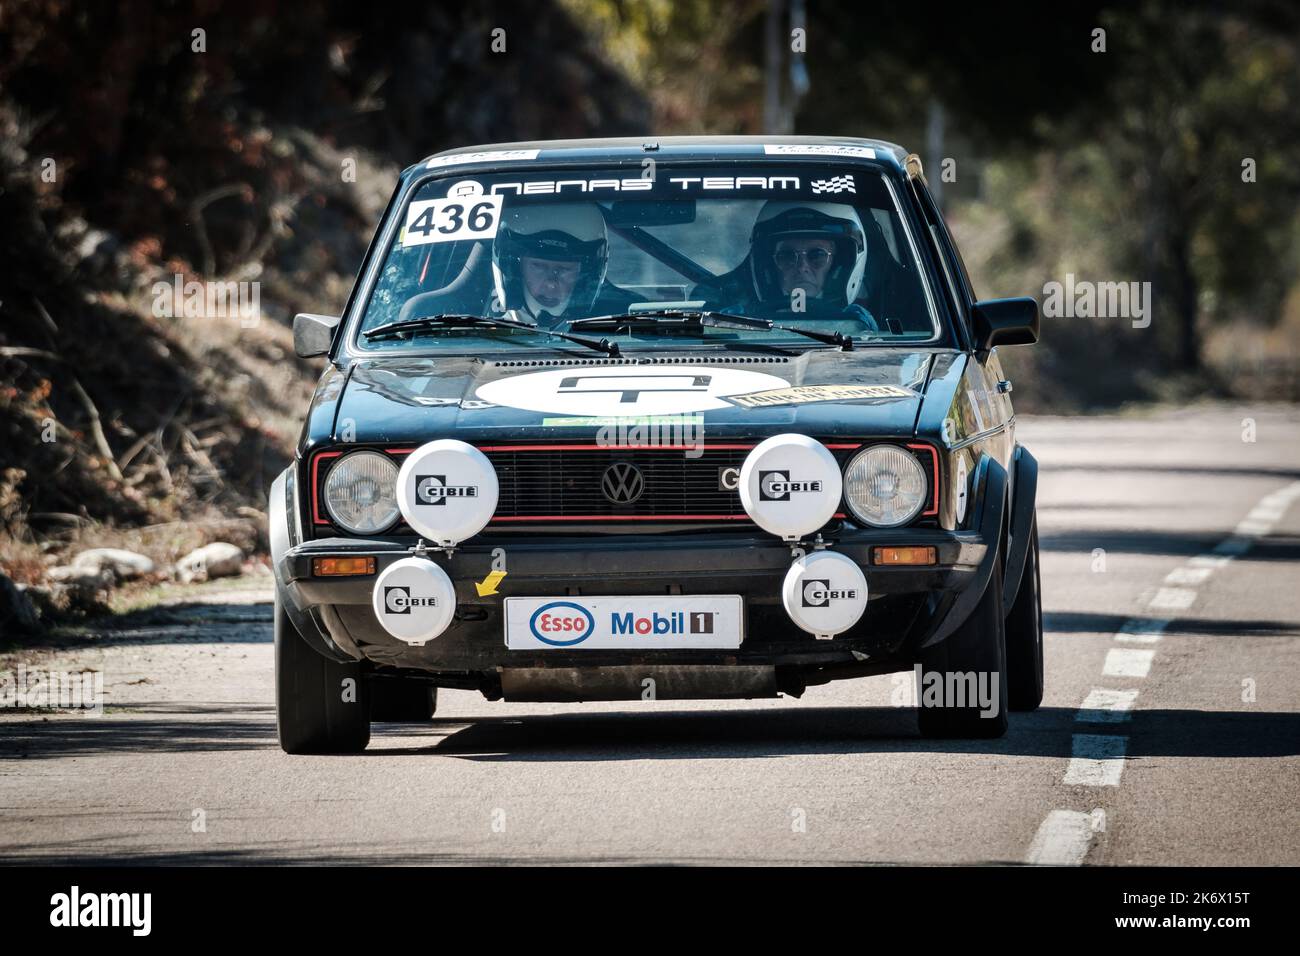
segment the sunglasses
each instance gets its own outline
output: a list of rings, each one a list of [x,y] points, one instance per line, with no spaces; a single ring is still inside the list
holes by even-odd
[[[794,268],[799,262],[801,258],[812,268],[821,268],[831,259],[831,253],[824,249],[818,248],[803,250],[780,250],[774,253],[773,259],[778,266],[785,269]]]

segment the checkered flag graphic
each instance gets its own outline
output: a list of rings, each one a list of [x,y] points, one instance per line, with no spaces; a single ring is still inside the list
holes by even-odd
[[[856,193],[854,180],[852,175],[835,176],[828,180],[812,180],[811,185],[813,194],[819,194],[847,192]]]

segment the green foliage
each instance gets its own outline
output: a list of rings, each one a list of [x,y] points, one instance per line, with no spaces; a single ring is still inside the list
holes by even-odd
[[[765,7],[763,0],[560,0],[576,21],[597,38],[606,54],[650,99],[653,110],[653,131],[665,134],[758,132],[762,119],[762,24]]]
[[[1293,244],[1300,176],[1295,160],[1300,143],[1300,74],[1295,37],[1275,33],[1246,17],[1152,1],[1139,10],[1118,12],[1108,17],[1113,54],[1123,62],[1108,90],[1115,121],[1089,130],[1105,148],[1122,187],[1114,201],[1132,206],[1135,220],[1118,238],[1121,261],[1137,260],[1156,285],[1158,322],[1165,355],[1182,368],[1196,368],[1205,327],[1233,316],[1250,316],[1266,326],[1275,322],[1292,276],[1286,266]],[[1254,160],[1254,182],[1243,182],[1243,161]]]

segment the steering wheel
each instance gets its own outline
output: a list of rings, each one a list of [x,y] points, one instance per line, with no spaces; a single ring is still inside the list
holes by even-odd
[[[806,303],[811,307],[801,311],[786,307],[774,310],[765,310],[765,317],[770,318],[779,323],[811,319],[821,321],[852,322],[870,331],[879,332],[883,331],[875,320],[864,307],[847,307],[831,306],[819,303],[816,307],[811,305],[818,300],[809,299]]]

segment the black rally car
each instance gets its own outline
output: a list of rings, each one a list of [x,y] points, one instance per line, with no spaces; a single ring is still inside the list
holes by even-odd
[[[995,346],[1036,342],[1039,314],[1032,298],[979,301],[915,158],[888,142],[822,137],[704,137],[519,143],[444,152],[403,172],[342,317],[299,314],[293,328],[299,355],[328,357],[293,462],[270,492],[270,529],[276,585],[276,675],[279,742],[290,753],[364,749],[372,720],[429,720],[439,687],[477,689],[492,699],[550,701],[796,696],[814,683],[895,671],[915,671],[921,733],[942,736],[1000,736],[1009,710],[1037,708],[1044,688],[1033,457],[1017,442],[1010,392]]]

